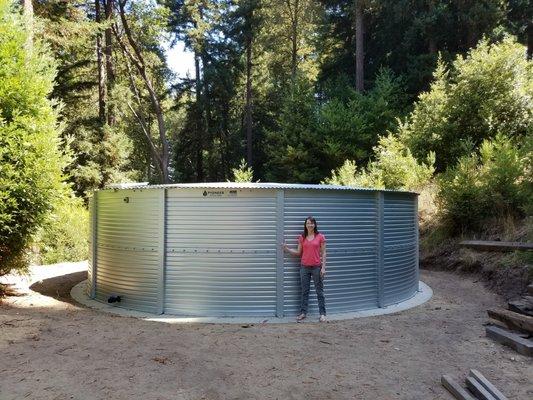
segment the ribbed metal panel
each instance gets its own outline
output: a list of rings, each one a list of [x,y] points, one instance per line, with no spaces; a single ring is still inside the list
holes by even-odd
[[[417,227],[415,223],[416,203],[417,197],[411,194],[393,193],[384,193],[384,305],[389,305],[403,301],[413,296],[418,288],[417,273],[418,268],[417,261]]]
[[[297,245],[297,238],[303,231],[305,218],[311,215],[317,219],[319,231],[327,237],[327,276],[324,282],[327,313],[333,313],[360,310],[377,307],[377,280],[376,249],[377,239],[376,216],[376,202],[374,193],[358,192],[336,192],[285,190],[284,231],[287,244],[294,249]],[[285,255],[284,300],[284,314],[293,315],[300,311],[300,294],[299,261],[296,257]],[[318,308],[315,294],[312,286],[310,294],[309,313],[317,312]]]
[[[244,190],[205,192],[201,189],[168,189],[167,198],[165,301],[165,313],[185,315],[236,316],[273,316],[276,312],[276,190],[266,191]]]
[[[88,244],[89,248],[88,255],[88,276],[86,290],[86,294],[90,297],[92,297],[93,283],[93,263],[94,239],[93,237],[95,221],[95,211],[93,208],[95,204],[93,197],[90,197],[88,206],[89,212],[89,223]]]
[[[97,214],[97,240],[96,299],[105,302],[111,294],[122,296],[120,306],[148,312],[157,312],[159,265],[159,244],[162,239],[159,234],[160,218],[160,209],[162,205],[158,191],[153,191],[133,190],[135,191],[104,191],[98,192]]]

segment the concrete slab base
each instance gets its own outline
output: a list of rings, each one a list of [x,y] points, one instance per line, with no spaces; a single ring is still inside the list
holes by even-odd
[[[144,320],[171,323],[199,323],[244,324],[281,323],[294,323],[296,318],[292,316],[280,318],[276,317],[196,317],[169,315],[164,314],[160,315],[140,312],[119,307],[113,304],[102,303],[89,298],[85,292],[87,281],[82,281],[71,289],[71,297],[79,303],[96,310],[113,313],[121,316],[134,317]],[[409,309],[425,303],[431,298],[433,293],[431,288],[420,280],[419,285],[419,289],[413,297],[405,301],[382,308],[345,313],[333,314],[328,314],[328,321],[335,321],[374,316],[395,313]],[[302,323],[318,322],[318,315],[309,315]]]

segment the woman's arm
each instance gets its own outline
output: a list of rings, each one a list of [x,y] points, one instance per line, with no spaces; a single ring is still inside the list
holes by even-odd
[[[326,244],[327,243],[323,242],[321,244],[321,254],[322,264],[320,273],[322,277],[324,277],[326,272]]]
[[[291,255],[300,257],[302,252],[302,246],[300,242],[298,245],[298,246],[297,250],[290,249],[286,244],[287,243],[283,243],[283,249],[291,254]]]

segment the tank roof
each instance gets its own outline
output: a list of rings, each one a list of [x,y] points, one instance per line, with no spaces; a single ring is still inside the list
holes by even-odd
[[[168,188],[199,189],[282,189],[305,190],[334,190],[357,191],[376,191],[406,193],[417,194],[417,192],[397,190],[359,187],[335,185],[319,184],[296,184],[288,183],[256,182],[205,182],[193,183],[165,184],[151,185],[146,182],[133,182],[129,183],[119,183],[107,185],[103,190],[124,189],[164,189]]]

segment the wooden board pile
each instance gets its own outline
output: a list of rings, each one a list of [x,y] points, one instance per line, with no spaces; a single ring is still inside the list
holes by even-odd
[[[474,240],[466,240],[460,242],[460,246],[476,250],[483,251],[501,251],[505,252],[510,251],[533,251],[533,243],[519,242],[488,241]]]
[[[490,324],[486,328],[486,335],[496,341],[514,349],[519,353],[528,356],[533,356],[533,285],[528,285],[528,295],[517,301],[512,301],[508,303],[508,310],[498,309],[490,309],[486,311],[495,325]]]
[[[456,399],[463,400],[507,400],[507,398],[489,381],[477,370],[472,369],[465,381],[468,390],[459,385],[450,375],[443,375],[441,379],[442,384]]]

